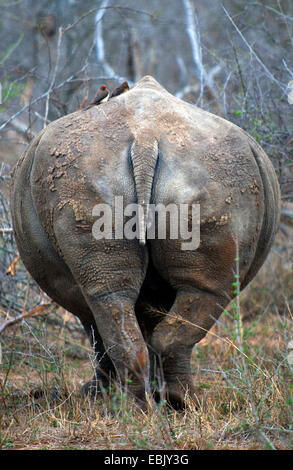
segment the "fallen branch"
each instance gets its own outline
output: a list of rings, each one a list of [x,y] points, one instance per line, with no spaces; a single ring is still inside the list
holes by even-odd
[[[15,267],[16,265],[19,261],[20,260],[20,256],[17,256],[12,262],[8,268],[6,272],[6,275],[9,275],[14,276],[15,274]]]
[[[11,326],[29,317],[35,317],[40,315],[41,314],[53,304],[51,303],[47,304],[44,304],[37,307],[27,312],[25,312],[14,318],[11,318],[3,322],[0,326],[0,334],[9,326]],[[10,316],[6,312],[1,309],[0,308],[1,313],[5,314],[7,318],[8,317]]]

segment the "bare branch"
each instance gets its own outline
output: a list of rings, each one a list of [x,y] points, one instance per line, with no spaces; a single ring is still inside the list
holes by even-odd
[[[260,8],[264,8],[272,12],[286,20],[289,21],[293,22],[293,17],[291,16],[289,16],[280,11],[279,11],[272,7],[261,3],[255,2],[250,2],[246,5],[249,6],[259,6]]]
[[[282,62],[286,70],[289,74],[291,77],[292,79],[293,77],[293,71],[289,69],[289,68],[284,58],[282,61]]]
[[[114,10],[124,10],[133,12],[139,14],[148,16],[153,19],[156,19],[156,16],[150,13],[145,11],[123,6],[103,6],[101,5],[100,7],[92,9],[82,15],[73,23],[64,28],[64,33],[65,33],[76,26],[79,23],[86,17],[92,14],[97,12],[99,10],[105,10],[109,9]]]
[[[95,37],[96,53],[98,62],[102,65],[105,72],[108,75],[112,78],[123,81],[128,78],[123,76],[117,75],[106,59],[105,52],[103,33],[103,23],[102,21],[105,15],[105,11],[108,7],[109,0],[103,0],[102,5],[96,13],[95,18]]]
[[[269,78],[280,88],[284,91],[286,90],[286,85],[277,79],[275,77],[268,69],[250,45],[231,17],[230,15],[223,5],[221,5],[227,17],[249,50],[258,63],[263,69],[268,78]]]
[[[187,28],[187,35],[188,35],[191,47],[194,66],[194,73],[200,84],[200,88],[199,99],[202,106],[202,99],[205,88],[207,96],[216,102],[218,114],[222,114],[221,109],[214,86],[214,76],[219,73],[220,69],[221,69],[219,65],[214,66],[208,74],[203,64],[201,42],[198,21],[193,5],[189,0],[182,0],[185,12]],[[186,90],[181,90],[175,95],[179,97],[186,95]]]
[[[12,262],[8,268],[6,272],[6,275],[9,275],[14,276],[15,274],[15,269],[16,265],[20,260],[20,256],[17,256]]]
[[[44,127],[48,126],[47,125],[47,121],[49,109],[49,105],[50,95],[52,92],[56,79],[59,63],[60,57],[61,43],[63,34],[63,30],[61,26],[58,32],[57,53],[56,61],[52,78],[51,82],[46,98],[45,112],[44,121]]]
[[[8,327],[20,322],[21,321],[29,317],[33,317],[38,316],[44,313],[44,309],[45,310],[53,304],[45,304],[37,307],[27,312],[25,312],[14,318],[11,318],[3,322],[0,326],[0,334],[2,334],[4,330]],[[1,309],[0,308],[0,312],[8,317],[8,316],[7,312],[6,312]]]
[[[186,18],[187,24],[187,33],[189,37],[194,65],[195,76],[199,79],[201,92],[200,91],[200,96],[202,96],[204,84],[207,79],[207,75],[204,67],[202,61],[202,53],[200,41],[200,35],[198,25],[197,17],[194,10],[193,6],[189,0],[182,0],[185,11]]]
[[[105,8],[108,7],[109,0],[103,0],[101,7],[96,13],[95,18],[95,35],[96,49],[97,59],[102,65],[107,74],[115,76],[115,73],[111,66],[108,63],[105,58],[105,52],[103,34],[103,25],[102,21],[105,14]]]

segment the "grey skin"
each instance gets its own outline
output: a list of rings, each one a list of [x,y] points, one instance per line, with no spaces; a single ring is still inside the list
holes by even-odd
[[[278,227],[280,203],[279,185],[272,165],[262,148],[243,130],[231,123],[172,96],[151,77],[145,76],[130,91],[89,110],[68,115],[52,123],[34,139],[15,167],[11,193],[11,203],[14,231],[20,254],[27,269],[43,290],[56,302],[79,318],[96,349],[97,371],[93,380],[84,387],[85,392],[94,384],[97,391],[115,378],[124,384],[139,399],[143,399],[149,382],[161,367],[168,401],[175,407],[183,406],[186,391],[192,398],[195,391],[190,368],[190,359],[193,346],[203,338],[235,294],[236,257],[238,258],[239,282],[242,289],[252,280],[266,258]],[[97,240],[92,236],[93,208],[98,202],[113,205],[114,197],[123,195],[125,204],[138,203],[146,209],[148,203],[177,203],[200,204],[201,218],[201,241],[197,250],[181,251],[181,239],[148,240],[145,231],[145,216],[139,219],[139,240]]]

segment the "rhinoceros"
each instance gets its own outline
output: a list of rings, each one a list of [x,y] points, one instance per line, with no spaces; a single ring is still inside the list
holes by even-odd
[[[128,92],[87,110],[77,111],[52,122],[35,137],[16,165],[12,178],[11,206],[15,238],[24,265],[42,289],[58,304],[79,318],[95,349],[98,367],[94,377],[82,390],[89,392],[92,386],[97,393],[107,387],[112,380],[117,380],[139,400],[143,400],[154,378],[159,375],[164,382],[167,400],[176,408],[184,407],[186,394],[193,398],[196,388],[192,378],[190,360],[193,347],[203,338],[235,295],[251,281],[262,265],[272,245],[279,224],[280,194],[278,181],[272,164],[260,145],[242,129],[232,123],[173,96],[152,77],[146,75]],[[200,242],[196,249],[182,249],[183,236],[172,237],[168,225],[165,237],[148,237],[149,222],[147,208],[157,204],[188,205],[187,219],[190,226],[191,207],[198,205],[200,209]],[[95,207],[113,207],[118,197],[123,209],[132,204],[142,207],[137,217],[136,237],[115,236],[114,229],[106,236],[94,236],[93,227],[97,221]],[[123,224],[130,218],[123,214]]]

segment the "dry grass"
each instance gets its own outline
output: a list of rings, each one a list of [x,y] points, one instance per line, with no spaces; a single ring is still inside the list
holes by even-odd
[[[93,363],[87,343],[83,343],[83,334],[73,340],[61,321],[56,325],[49,323],[47,318],[32,319],[8,331],[2,339],[4,361],[1,372],[2,395],[1,404],[1,445],[3,449],[233,449],[263,449],[267,448],[286,449],[292,447],[293,439],[292,412],[292,368],[287,360],[288,353],[287,346],[293,332],[293,323],[291,315],[281,316],[269,311],[254,319],[249,318],[242,323],[231,305],[231,310],[226,312],[213,330],[214,335],[208,335],[194,350],[192,361],[194,377],[198,392],[198,405],[190,404],[186,411],[179,413],[169,409],[164,404],[158,405],[149,400],[148,411],[141,411],[127,396],[117,389],[93,402],[80,396],[79,387],[93,375]],[[58,398],[51,397],[55,390],[59,391]],[[36,386],[44,391],[43,396],[36,390]],[[225,338],[233,341],[237,347],[233,347]]]

